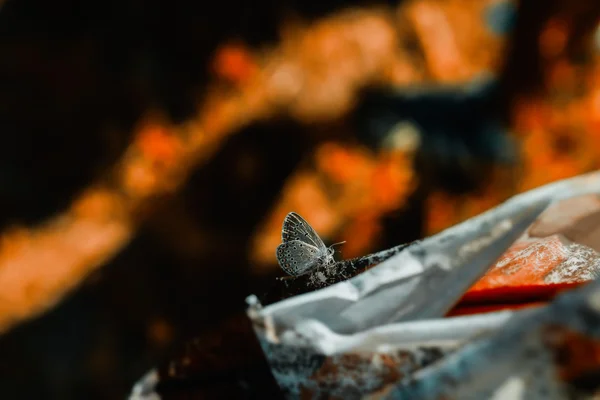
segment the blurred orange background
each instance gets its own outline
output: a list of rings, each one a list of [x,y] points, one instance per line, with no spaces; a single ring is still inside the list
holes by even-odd
[[[0,249],[0,352],[8,363],[0,379],[8,394],[69,398],[122,397],[136,379],[182,341],[243,307],[244,296],[265,291],[274,277],[282,275],[274,256],[284,215],[293,210],[307,219],[328,244],[346,240],[340,251],[347,259],[430,235],[488,209],[511,196],[549,182],[597,169],[600,163],[600,6],[594,1],[424,0],[378,3],[327,2],[322,5],[226,3],[209,12],[202,4],[183,3],[179,8],[164,1],[74,4],[13,0],[0,5],[0,26],[8,38],[0,46],[3,89],[0,99],[5,144],[0,170],[3,184]]]

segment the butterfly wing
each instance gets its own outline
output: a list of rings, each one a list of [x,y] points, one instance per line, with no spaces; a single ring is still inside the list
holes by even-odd
[[[300,240],[293,240],[281,244],[277,247],[276,254],[277,259],[280,266],[284,271],[290,275],[300,275],[308,271],[318,264],[319,261],[320,251],[317,247],[307,244]]]
[[[290,212],[284,219],[282,230],[282,242],[284,243],[297,240],[314,247],[318,249],[322,252],[326,253],[326,247],[323,241],[315,231],[301,216],[294,212]]]

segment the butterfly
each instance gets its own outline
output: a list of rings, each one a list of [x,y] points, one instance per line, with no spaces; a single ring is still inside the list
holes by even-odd
[[[276,248],[276,257],[281,268],[290,275],[296,276],[301,275],[314,269],[321,266],[329,266],[336,263],[333,256],[334,251],[331,247],[327,248],[322,240],[312,227],[301,216],[294,212],[290,212],[284,219],[282,230],[282,243]]]

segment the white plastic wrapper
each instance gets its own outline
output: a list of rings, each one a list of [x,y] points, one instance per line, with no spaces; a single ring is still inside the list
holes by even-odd
[[[412,397],[398,388],[409,387],[404,382],[420,369],[441,359],[475,337],[500,332],[514,318],[530,321],[540,310],[493,313],[474,316],[441,319],[460,298],[551,203],[567,198],[600,192],[600,173],[596,172],[548,185],[514,197],[494,209],[427,239],[409,246],[398,254],[350,280],[262,307],[255,296],[250,296],[248,313],[273,373],[284,394],[289,398],[359,398],[376,393],[392,384],[394,389],[385,393],[393,398],[441,398],[421,388],[422,397]],[[486,396],[501,388],[487,388]],[[493,385],[502,383],[500,378]]]
[[[384,399],[511,399],[534,400],[559,399],[597,399],[600,394],[600,360],[598,356],[600,349],[600,281],[596,280],[580,288],[562,294],[549,305],[533,310],[517,312],[505,325],[485,337],[472,340],[459,350],[433,365],[417,372],[407,379],[403,379],[368,397]]]

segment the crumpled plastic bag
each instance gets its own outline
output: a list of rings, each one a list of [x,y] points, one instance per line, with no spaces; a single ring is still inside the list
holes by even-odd
[[[569,379],[582,374],[560,375],[562,368],[552,361],[559,351],[569,350],[573,337],[581,338],[574,347],[592,349],[600,318],[600,311],[595,302],[600,295],[600,284],[594,283],[562,295],[549,306],[450,318],[443,318],[469,289],[482,278],[514,242],[531,245],[540,238],[530,238],[532,223],[542,221],[563,200],[600,193],[600,172],[595,172],[548,185],[514,197],[492,210],[406,248],[398,254],[353,278],[316,291],[297,296],[263,307],[255,296],[248,297],[248,315],[282,392],[289,398],[360,398],[366,396],[409,399],[468,398],[566,398],[574,390]],[[593,271],[587,277],[595,277],[597,272],[584,261],[570,264]],[[532,378],[543,383],[532,388],[528,386]],[[561,253],[567,260],[580,253]],[[585,363],[584,373],[597,365]],[[573,370],[578,370],[580,364],[574,362]],[[598,227],[589,225],[588,231]]]

